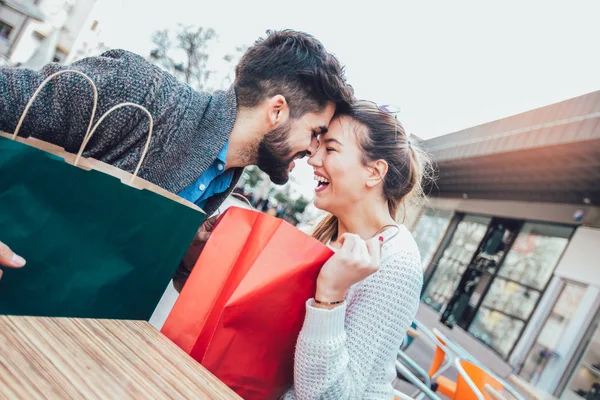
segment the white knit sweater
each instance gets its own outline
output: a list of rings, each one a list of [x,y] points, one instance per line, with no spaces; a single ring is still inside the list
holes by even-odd
[[[400,226],[400,232],[383,245],[380,269],[363,281],[353,286],[348,293],[345,305],[328,310],[312,307],[312,299],[306,303],[307,312],[304,324],[298,340],[295,357],[295,371],[293,387],[283,396],[283,400],[329,399],[334,400],[392,400],[394,396],[392,382],[396,376],[395,360],[404,335],[416,315],[422,284],[422,271],[419,252],[415,242],[410,233],[404,226]]]

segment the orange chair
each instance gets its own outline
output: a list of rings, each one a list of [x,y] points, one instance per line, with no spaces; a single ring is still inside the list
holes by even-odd
[[[469,400],[493,400],[493,398],[484,391],[484,387],[488,385],[500,392],[504,391],[504,386],[500,382],[478,365],[472,362],[465,360],[457,359],[455,362],[455,366],[459,373],[456,385],[456,390],[452,399]]]
[[[451,351],[456,357],[454,364],[459,373],[458,380],[455,382],[443,376],[436,377],[434,381],[437,385],[436,391],[441,394],[451,399],[463,399],[459,393],[463,393],[472,392],[471,397],[463,397],[466,399],[493,399],[484,389],[487,383],[492,388],[500,392],[504,390],[508,392],[514,398],[518,400],[524,400],[522,395],[508,383],[488,369],[480,365],[476,359],[457,344],[448,339],[438,330],[434,328],[432,331],[437,340],[447,346],[446,349]]]
[[[402,379],[414,385],[419,390],[413,396],[417,395],[416,400],[427,398],[433,400],[441,400],[439,396],[431,389],[431,382],[425,371],[420,368],[414,361],[400,351],[398,352],[399,358],[402,358],[402,363],[400,360],[396,360],[396,369],[398,376],[402,376]],[[424,378],[425,382],[417,377],[404,363],[407,363],[412,366],[419,375]],[[401,394],[396,394],[396,397],[403,398]]]
[[[399,350],[396,371],[418,388],[418,392],[412,395],[418,400],[437,398],[437,393],[453,400],[494,400],[484,389],[487,385],[501,393],[505,388],[518,399],[523,400],[521,396],[515,392],[500,378],[496,377],[493,373],[482,367],[467,353],[452,342],[436,329],[430,331],[425,327],[417,323],[418,328],[436,345],[433,359],[427,373],[403,352]],[[442,375],[453,363],[459,374],[456,382]],[[407,366],[422,376],[421,382],[409,371]],[[469,357],[467,361],[460,356]],[[398,400],[403,398],[397,395]]]
[[[452,352],[447,347],[446,343],[431,331],[424,325],[418,321],[414,321],[415,326],[435,345],[434,357],[427,373],[430,379],[433,380],[447,370],[453,363],[454,358]]]
[[[435,337],[436,341],[436,347],[433,359],[429,369],[428,373],[431,379],[435,379],[439,373],[442,366],[447,358],[450,360],[450,365],[452,362],[452,358],[449,352],[446,347],[446,343],[441,339],[439,337]],[[443,368],[444,370],[448,368]]]
[[[443,345],[445,349],[441,349],[439,345],[437,346],[433,361],[430,368],[429,374],[437,385],[436,391],[441,394],[451,399],[459,398],[461,397],[456,397],[458,382],[450,379],[445,376],[438,376],[434,377],[435,374],[444,360],[448,351],[446,337],[436,329],[433,329],[433,334],[439,343]],[[460,360],[457,358],[455,362],[464,362],[464,360]],[[459,374],[459,381],[462,375]],[[456,357],[460,357],[459,353]],[[468,391],[468,384],[466,389]]]
[[[437,371],[442,362],[444,361],[445,355],[442,351],[438,345],[433,360],[429,373],[432,378],[437,385],[436,391],[441,394],[451,399],[460,398],[455,396],[457,392],[457,382],[453,381],[445,376],[441,375],[434,378],[432,377]],[[443,337],[441,337],[434,332],[437,340],[446,347],[446,343]]]
[[[420,400],[427,398],[431,399],[435,394],[436,388],[435,380],[449,368],[452,366],[454,358],[453,353],[447,349],[445,343],[441,341],[424,325],[417,321],[414,321],[416,328],[422,333],[419,337],[425,337],[434,344],[435,348],[433,358],[428,371],[424,370],[402,351],[398,351],[398,358],[405,366],[418,375],[421,382],[415,381],[414,377],[407,375],[401,370],[401,366],[397,366],[397,370],[400,376],[411,383],[417,388],[417,392],[412,395],[415,399]]]

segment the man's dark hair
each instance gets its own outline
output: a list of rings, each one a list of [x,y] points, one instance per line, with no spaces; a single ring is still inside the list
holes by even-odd
[[[298,118],[309,112],[321,112],[328,101],[335,103],[338,110],[344,109],[354,101],[353,90],[346,82],[343,68],[335,56],[327,51],[317,39],[306,33],[290,30],[267,31],[267,37],[258,39],[244,54],[236,68],[236,76],[234,84],[238,99],[238,105],[242,107],[254,107],[267,98],[280,94],[285,97],[289,105],[291,118]]]

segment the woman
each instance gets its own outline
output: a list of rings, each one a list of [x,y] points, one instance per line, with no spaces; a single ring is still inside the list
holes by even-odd
[[[392,383],[396,375],[395,360],[404,335],[416,315],[422,283],[422,273],[419,251],[407,228],[395,222],[399,212],[409,197],[421,193],[421,183],[426,166],[423,154],[410,144],[402,126],[393,115],[380,110],[371,102],[359,102],[333,120],[328,132],[320,137],[320,147],[310,160],[317,182],[315,206],[331,213],[317,226],[313,236],[330,246],[336,253],[323,267],[318,278],[315,296],[306,303],[307,314],[296,348],[294,385],[282,399],[335,399],[378,400],[394,398]]]

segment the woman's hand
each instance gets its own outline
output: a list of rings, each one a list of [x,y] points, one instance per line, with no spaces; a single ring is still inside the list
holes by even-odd
[[[348,290],[353,285],[363,280],[378,270],[380,262],[381,246],[380,238],[374,238],[367,241],[361,239],[358,235],[346,233],[340,237],[341,248],[324,265],[321,270],[317,280],[317,288],[315,296],[316,300],[329,303],[344,300]],[[315,303],[315,306],[320,306],[323,308],[332,308],[332,306],[326,305],[322,305]]]

